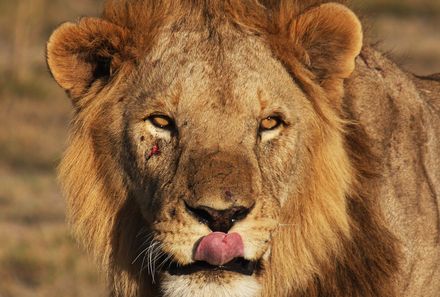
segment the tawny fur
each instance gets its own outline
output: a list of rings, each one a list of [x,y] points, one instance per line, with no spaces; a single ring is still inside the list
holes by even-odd
[[[440,289],[438,231],[439,140],[438,85],[434,78],[423,80],[408,76],[378,53],[366,46],[358,59],[362,44],[361,26],[355,15],[340,4],[311,1],[202,0],[196,1],[126,1],[108,0],[102,18],[85,18],[75,24],[65,23],[53,34],[48,44],[48,64],[55,79],[69,94],[76,110],[71,129],[70,143],[60,168],[60,176],[68,201],[68,213],[75,235],[95,257],[107,276],[113,297],[215,295],[221,286],[225,296],[249,297],[256,296],[358,297],[435,296]],[[255,206],[246,220],[235,225],[232,230],[243,234],[248,259],[263,259],[262,270],[249,279],[225,272],[220,279],[199,275],[178,278],[142,269],[145,262],[160,265],[141,254],[148,244],[183,265],[190,263],[194,243],[210,231],[184,211],[183,202],[222,208],[230,207],[232,202],[221,197],[221,191],[227,187],[240,194],[236,203]],[[259,141],[255,137],[255,117],[271,116],[266,111],[285,113],[288,122],[284,128]],[[166,137],[142,120],[147,114],[160,110],[175,115],[180,134]],[[153,145],[159,145],[162,154],[156,158],[145,158]],[[415,211],[417,207],[428,216],[424,219]],[[423,137],[414,142],[411,137],[421,133]]]

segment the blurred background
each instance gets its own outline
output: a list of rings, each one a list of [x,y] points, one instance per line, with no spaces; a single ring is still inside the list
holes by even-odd
[[[55,170],[66,143],[68,125],[71,114],[70,104],[63,92],[51,79],[45,64],[45,43],[52,31],[63,21],[76,19],[85,15],[99,15],[103,0],[0,0],[0,297],[88,297],[92,295],[98,297],[106,295],[105,287],[97,272],[97,268],[72,239],[65,224],[64,203],[57,186]],[[404,68],[417,74],[428,74],[440,71],[440,0],[353,0],[353,7],[363,17],[368,40]]]

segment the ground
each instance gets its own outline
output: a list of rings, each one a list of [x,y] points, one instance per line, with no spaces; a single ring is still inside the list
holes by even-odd
[[[0,0],[0,237],[0,297],[70,297],[105,296],[105,288],[96,267],[72,239],[65,224],[64,203],[57,184],[55,171],[66,142],[66,133],[71,111],[70,104],[63,92],[52,81],[45,65],[44,56],[45,41],[53,29],[64,20],[73,20],[82,15],[95,15],[99,14],[100,1],[88,0],[24,0],[16,1]],[[440,71],[440,13],[440,2],[436,0],[356,0],[354,5],[365,21],[369,41],[385,52],[404,68],[418,74],[427,74]]]

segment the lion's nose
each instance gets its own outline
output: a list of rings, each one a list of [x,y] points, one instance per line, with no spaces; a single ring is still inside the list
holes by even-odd
[[[214,232],[220,232],[227,233],[237,221],[243,220],[250,212],[253,207],[247,208],[242,206],[229,208],[230,209],[220,210],[214,209],[206,206],[202,206],[192,207],[186,204],[187,211],[195,217],[201,222],[205,224]]]

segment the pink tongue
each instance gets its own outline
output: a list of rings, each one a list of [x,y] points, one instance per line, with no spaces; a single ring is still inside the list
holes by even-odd
[[[243,242],[241,236],[237,233],[226,234],[221,232],[214,232],[209,235],[204,237],[202,239],[197,247],[194,257],[195,261],[204,261],[212,265],[218,266],[223,265],[231,261],[235,258],[244,256],[244,247]]]

